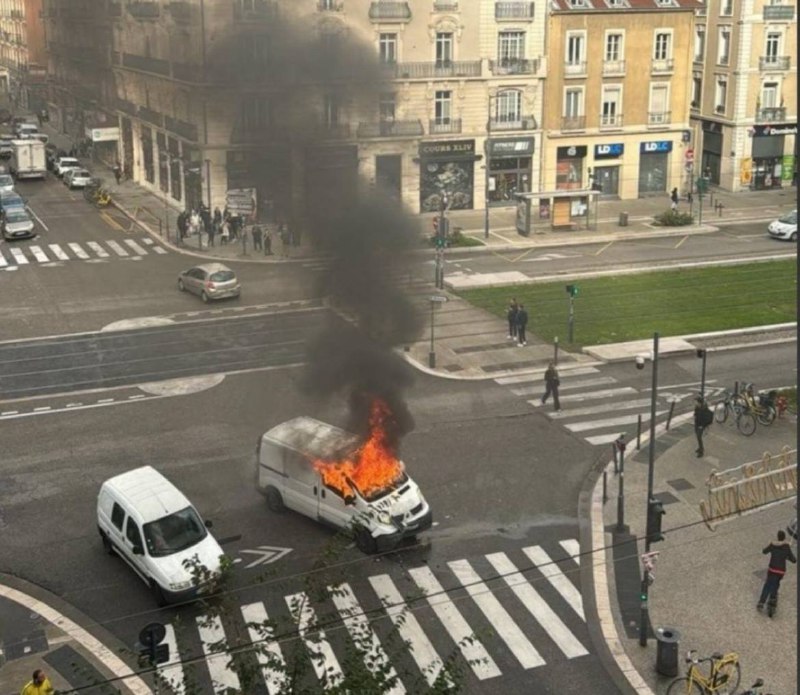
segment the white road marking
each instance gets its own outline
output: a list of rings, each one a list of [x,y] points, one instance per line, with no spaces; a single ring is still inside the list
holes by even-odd
[[[413,612],[408,610],[402,596],[389,576],[385,574],[369,577],[370,582],[403,641],[409,645],[411,656],[431,687],[434,683],[444,665],[439,657],[430,641],[423,631]]]
[[[28,247],[37,262],[44,263],[50,262],[50,259],[38,245],[32,245]]]
[[[313,667],[319,680],[324,681],[333,686],[340,684],[344,677],[341,667],[327,639],[324,631],[317,628],[318,620],[308,597],[304,592],[284,596],[288,607],[298,625],[298,629],[309,653]]]
[[[16,261],[17,265],[23,265],[28,264],[29,261],[20,248],[10,247],[10,251]]]
[[[567,418],[588,415],[609,413],[609,405],[605,403],[597,405],[578,408],[570,408],[559,413],[549,412],[548,416],[555,419]],[[614,403],[613,408],[615,411],[635,409],[649,406],[650,402],[649,398]],[[540,403],[540,401],[527,401],[531,404]]]
[[[577,539],[565,539],[558,542],[571,558],[580,566],[580,546]]]
[[[195,618],[202,644],[203,651],[206,655],[206,662],[215,692],[226,692],[228,688],[238,692],[240,688],[239,679],[235,672],[228,668],[229,654],[225,651],[226,637],[220,618],[216,616],[210,616],[200,615]]]
[[[248,632],[252,642],[260,645],[268,653],[263,653],[261,648],[256,651],[256,655],[261,665],[268,689],[271,693],[277,693],[284,690],[287,671],[287,666],[278,644],[274,638],[274,628],[267,624],[268,618],[263,602],[241,605],[241,613],[247,625]],[[270,668],[269,663],[277,665],[278,669]]]
[[[71,251],[80,259],[88,259],[89,256],[78,243],[71,242],[67,244]]]
[[[9,411],[6,411],[0,412],[0,417],[14,415],[18,414],[19,411],[13,410]]]
[[[59,244],[49,244],[49,247],[58,260],[66,261],[64,260],[70,260],[69,256],[66,253]]]
[[[580,618],[585,621],[582,599],[579,591],[563,573],[557,564],[553,562],[544,550],[539,546],[523,547],[523,551],[542,573],[556,590],[575,611]]]
[[[504,385],[534,381],[544,383],[543,378],[544,371],[540,372],[503,377],[496,378],[494,381],[500,385]],[[562,380],[574,376],[599,373],[599,369],[592,367],[581,367],[568,370],[562,370],[561,375]]]
[[[608,398],[624,394],[637,393],[636,389],[629,387],[622,387],[618,388],[608,389],[603,390],[593,391],[583,394],[578,394],[566,395],[560,398],[561,401],[572,402],[587,400],[592,400],[602,398]]]
[[[146,397],[146,395],[144,394],[136,394],[128,397],[129,400],[141,399]]]
[[[38,407],[34,407],[33,412],[42,412],[51,410],[51,406],[42,406]]]
[[[500,676],[501,672],[494,661],[480,642],[474,638],[472,630],[432,572],[428,567],[409,569],[409,573],[414,581],[427,595],[428,602],[470,665],[476,676],[482,680]]]
[[[125,257],[129,256],[129,253],[119,244],[113,240],[109,240],[105,242],[116,254],[120,256]]]
[[[100,399],[96,402],[100,404],[106,403],[110,403],[115,401],[115,399],[113,398],[108,398],[104,399]]]
[[[535,668],[544,664],[544,660],[506,610],[466,560],[447,562],[455,576],[473,599],[503,641],[525,669]]]
[[[504,553],[494,553],[486,556],[489,561],[498,573],[502,575],[506,583],[531,614],[558,646],[567,658],[574,658],[588,654],[587,650],[574,635],[535,589],[517,569]]]
[[[617,380],[612,377],[604,376],[589,379],[564,382],[562,381],[558,391],[560,393],[566,390],[570,390],[593,386],[605,385],[617,383]],[[543,380],[541,384],[534,386],[511,389],[512,393],[518,396],[526,396],[533,395],[537,393],[544,393],[545,387]]]
[[[159,245],[155,245],[151,247],[152,249],[156,254],[163,255],[168,253],[166,249],[165,249]],[[150,240],[151,242],[152,244],[152,240]]]
[[[109,254],[98,242],[90,241],[86,242],[90,249],[100,258],[108,258]]]
[[[163,664],[160,668],[160,674],[169,684],[175,695],[185,695],[185,677],[183,667],[181,663],[181,655],[178,648],[176,636],[174,628],[172,624],[167,623],[165,626],[166,632],[165,641],[169,648],[170,660]]]
[[[48,227],[44,222],[35,212],[30,206],[26,206],[28,210],[31,214],[44,229],[49,232],[49,228]]]
[[[638,414],[634,414],[599,420],[565,424],[565,427],[572,432],[580,432],[595,429],[599,429],[621,425],[635,424],[638,420]],[[641,414],[642,418],[642,422],[649,421],[650,416],[648,412]],[[659,416],[667,411],[657,411],[656,415]]]
[[[7,260],[4,255],[0,251],[0,267],[4,267],[7,266]]]
[[[138,255],[147,255],[147,251],[134,240],[130,239],[124,239],[124,243],[134,251]]]
[[[595,445],[599,445],[608,444],[614,442],[619,436],[619,432],[615,432],[611,434],[597,435],[584,437],[584,440],[591,444]]]

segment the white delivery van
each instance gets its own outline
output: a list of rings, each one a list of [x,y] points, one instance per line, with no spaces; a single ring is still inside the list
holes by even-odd
[[[301,416],[276,426],[262,435],[257,445],[257,486],[265,496],[270,510],[278,512],[288,508],[338,529],[349,529],[353,534],[357,545],[365,554],[395,548],[405,538],[412,538],[432,525],[431,510],[415,482],[406,474],[404,464],[400,461],[400,475],[386,488],[368,495],[363,493],[348,479],[352,494],[346,495],[323,482],[321,475],[314,467],[314,462],[340,460],[354,453],[362,441],[357,436],[310,417]]]
[[[31,178],[44,178],[47,174],[45,144],[37,139],[12,140],[12,155],[10,166],[11,173],[16,179]]]
[[[204,522],[186,497],[162,475],[150,466],[144,466],[113,477],[102,484],[97,500],[97,524],[104,548],[110,554],[118,554],[150,588],[159,606],[194,599],[201,587],[196,584],[191,569],[184,568],[184,561],[195,558],[212,573],[218,573],[223,551],[208,529],[210,522]]]

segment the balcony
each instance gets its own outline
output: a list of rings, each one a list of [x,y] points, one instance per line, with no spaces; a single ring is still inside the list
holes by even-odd
[[[396,79],[430,79],[456,77],[481,77],[481,60],[477,61],[445,61],[415,62],[387,64],[387,70],[391,72]]]
[[[189,23],[192,21],[194,12],[192,4],[186,0],[174,0],[167,5],[167,7],[172,18],[175,22],[184,23]]]
[[[654,127],[667,126],[671,123],[671,111],[659,111],[657,112],[648,112],[648,126]]]
[[[128,115],[133,116],[137,115],[138,111],[136,105],[129,101],[123,99],[117,98],[114,103],[115,108],[120,111]]]
[[[581,130],[585,130],[586,125],[585,123],[586,119],[585,116],[562,116],[561,131]]]
[[[601,114],[599,117],[599,127],[602,129],[612,129],[621,128],[623,125],[623,118],[622,114]]]
[[[350,123],[317,123],[314,129],[314,134],[321,139],[326,140],[345,140],[353,138]]]
[[[651,74],[657,74],[672,73],[674,70],[674,59],[653,59],[651,62]]]
[[[448,119],[431,119],[429,122],[429,134],[457,134],[462,132],[462,119],[446,118]]]
[[[198,129],[196,125],[168,116],[164,116],[164,127],[168,130],[188,140],[195,141],[198,139]]]
[[[372,20],[397,21],[409,21],[411,18],[411,10],[408,2],[392,0],[380,0],[371,2],[369,10],[369,18]]]
[[[176,80],[184,82],[189,82],[198,83],[203,82],[202,66],[192,63],[172,62],[172,77]]]
[[[492,132],[498,131],[521,130],[535,130],[537,126],[535,118],[531,115],[527,116],[502,116],[499,118],[491,118],[489,125]]]
[[[139,106],[138,110],[138,114],[141,119],[150,123],[158,127],[163,127],[163,116],[159,112],[143,106]]]
[[[786,118],[786,113],[787,111],[785,107],[765,107],[757,109],[755,120],[762,123],[767,122],[785,122]]]
[[[423,135],[424,131],[421,120],[386,120],[377,122],[360,122],[357,129],[357,138],[364,138],[405,137],[414,137]]]
[[[759,59],[759,70],[765,71],[766,70],[776,70],[785,71],[790,69],[791,60],[790,56],[761,56]]]
[[[577,62],[567,62],[564,66],[564,78],[577,77],[585,77],[587,73],[587,61],[579,61]]]
[[[344,9],[344,3],[339,0],[318,0],[317,5],[317,10],[320,12],[342,12]]]
[[[160,16],[160,7],[159,3],[151,0],[136,0],[127,5],[127,10],[132,17],[142,20],[149,19],[158,19]]]
[[[793,21],[795,14],[795,9],[793,5],[787,5],[765,5],[763,8],[763,20],[766,21],[774,20]]]
[[[458,12],[459,8],[458,0],[434,0],[433,6],[434,12]]]
[[[498,60],[489,60],[489,68],[493,75],[499,76],[504,75],[536,74],[539,69],[539,61],[535,59],[509,58],[505,58]]]
[[[123,63],[124,67],[132,69],[166,76],[170,76],[170,66],[168,61],[139,55],[123,53]]]
[[[522,20],[526,19],[531,20],[534,18],[534,2],[512,1],[495,2],[495,20]]]
[[[624,60],[604,60],[602,71],[603,76],[625,76],[626,65]]]
[[[239,22],[260,21],[276,18],[278,11],[277,3],[272,0],[234,0],[233,5],[233,12],[234,20]]]

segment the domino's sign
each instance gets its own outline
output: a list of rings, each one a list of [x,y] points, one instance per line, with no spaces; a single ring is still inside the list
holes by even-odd
[[[643,142],[640,146],[640,153],[644,154],[657,153],[666,153],[672,151],[672,141],[652,141],[650,142]]]
[[[595,145],[594,150],[594,155],[595,159],[608,158],[617,158],[622,156],[624,152],[624,143],[612,143],[610,144],[605,144]]]

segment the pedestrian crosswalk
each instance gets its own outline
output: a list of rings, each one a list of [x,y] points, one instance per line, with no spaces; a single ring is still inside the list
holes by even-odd
[[[211,683],[203,692],[241,692],[242,685],[229,651],[248,652],[238,637],[246,635],[250,644],[259,648],[247,658],[260,664],[260,676],[269,693],[279,692],[287,675],[295,673],[298,643],[302,644],[307,674],[329,685],[342,684],[356,644],[363,662],[372,672],[386,674],[395,684],[385,692],[395,695],[417,692],[449,676],[443,665],[459,655],[464,658],[466,671],[481,683],[589,655],[589,639],[578,582],[580,561],[577,539],[571,538],[448,561],[440,565],[408,567],[399,578],[383,573],[327,586],[325,594],[311,590],[291,592],[281,596],[265,589],[266,600],[239,604],[233,613],[197,615],[193,621],[179,618],[167,627],[166,643],[170,646],[170,658],[160,673],[178,695],[188,693],[186,683]]]
[[[21,267],[78,260],[85,261],[141,257],[151,255],[162,255],[168,252],[149,238],[138,239],[124,238],[121,243],[112,239],[101,241],[43,243],[41,239],[31,244],[12,244],[0,245],[0,270],[15,270]]]

